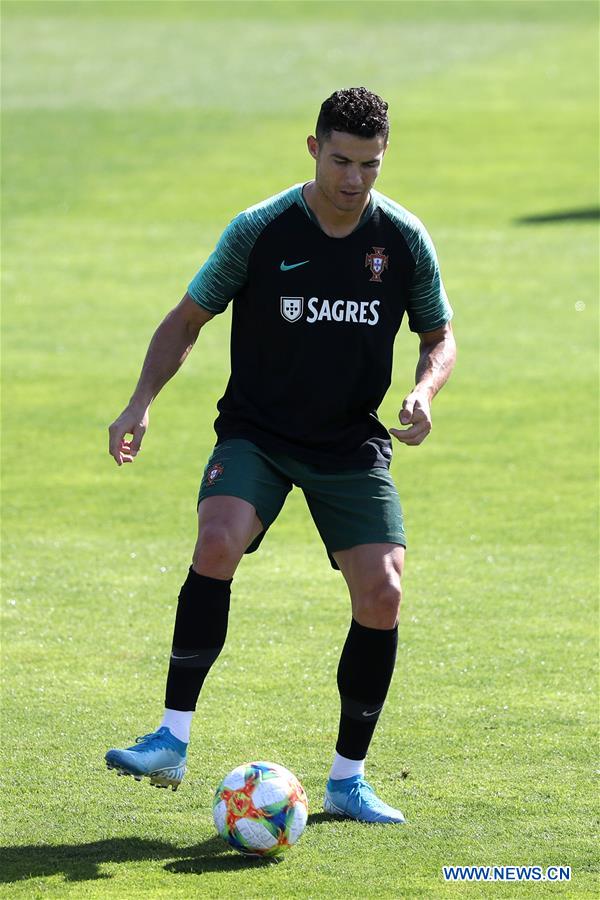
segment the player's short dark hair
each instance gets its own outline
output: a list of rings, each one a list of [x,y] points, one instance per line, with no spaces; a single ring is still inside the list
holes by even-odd
[[[316,137],[320,142],[328,139],[332,131],[339,131],[366,138],[382,135],[387,142],[389,132],[388,105],[382,98],[363,87],[338,90],[323,102],[316,124]]]

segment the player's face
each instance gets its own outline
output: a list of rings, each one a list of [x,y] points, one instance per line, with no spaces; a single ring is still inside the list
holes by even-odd
[[[366,205],[368,194],[379,173],[387,144],[383,136],[379,135],[372,138],[363,138],[343,132],[332,131],[330,136],[322,142],[313,137],[309,137],[307,143],[310,154],[316,161],[316,173],[315,180],[322,193],[340,212],[353,212],[361,209]]]

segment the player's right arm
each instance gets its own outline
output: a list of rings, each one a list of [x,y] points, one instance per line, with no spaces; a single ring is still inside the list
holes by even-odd
[[[259,213],[249,214],[243,212],[233,219],[222,234],[215,249],[189,284],[188,291],[182,300],[166,317],[155,332],[148,349],[138,384],[127,407],[109,428],[109,452],[119,465],[134,461],[148,426],[148,412],[151,402],[165,384],[177,371],[191,350],[202,326],[214,316],[223,312],[246,280],[248,258],[257,235],[264,223]],[[128,435],[132,436],[132,440],[125,440]]]
[[[127,406],[109,428],[109,452],[119,466],[133,461],[139,450],[149,422],[149,407],[161,389],[178,370],[189,354],[203,325],[215,315],[196,302],[186,293],[180,303],[170,311],[158,327],[151,340],[136,388]],[[131,434],[131,441],[125,438]]]

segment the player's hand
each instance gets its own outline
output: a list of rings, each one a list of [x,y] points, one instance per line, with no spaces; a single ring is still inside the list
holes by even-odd
[[[403,443],[409,445],[420,445],[432,429],[431,414],[431,405],[427,394],[421,391],[413,391],[404,399],[399,416],[400,423],[410,427],[403,429],[389,429],[390,433]]]
[[[127,407],[115,421],[109,426],[109,452],[119,466],[125,463],[132,463],[140,449],[141,443],[148,427],[149,421],[148,408],[144,412]],[[131,440],[126,440],[127,435],[131,435]]]

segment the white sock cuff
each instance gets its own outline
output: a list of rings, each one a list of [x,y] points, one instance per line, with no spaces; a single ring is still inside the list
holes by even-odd
[[[175,737],[187,744],[190,739],[191,724],[194,711],[182,711],[165,708],[162,721],[159,727],[166,726]]]
[[[364,775],[365,763],[365,759],[359,760],[349,759],[341,755],[336,752],[334,758],[329,777],[336,780],[348,778],[357,775]]]

